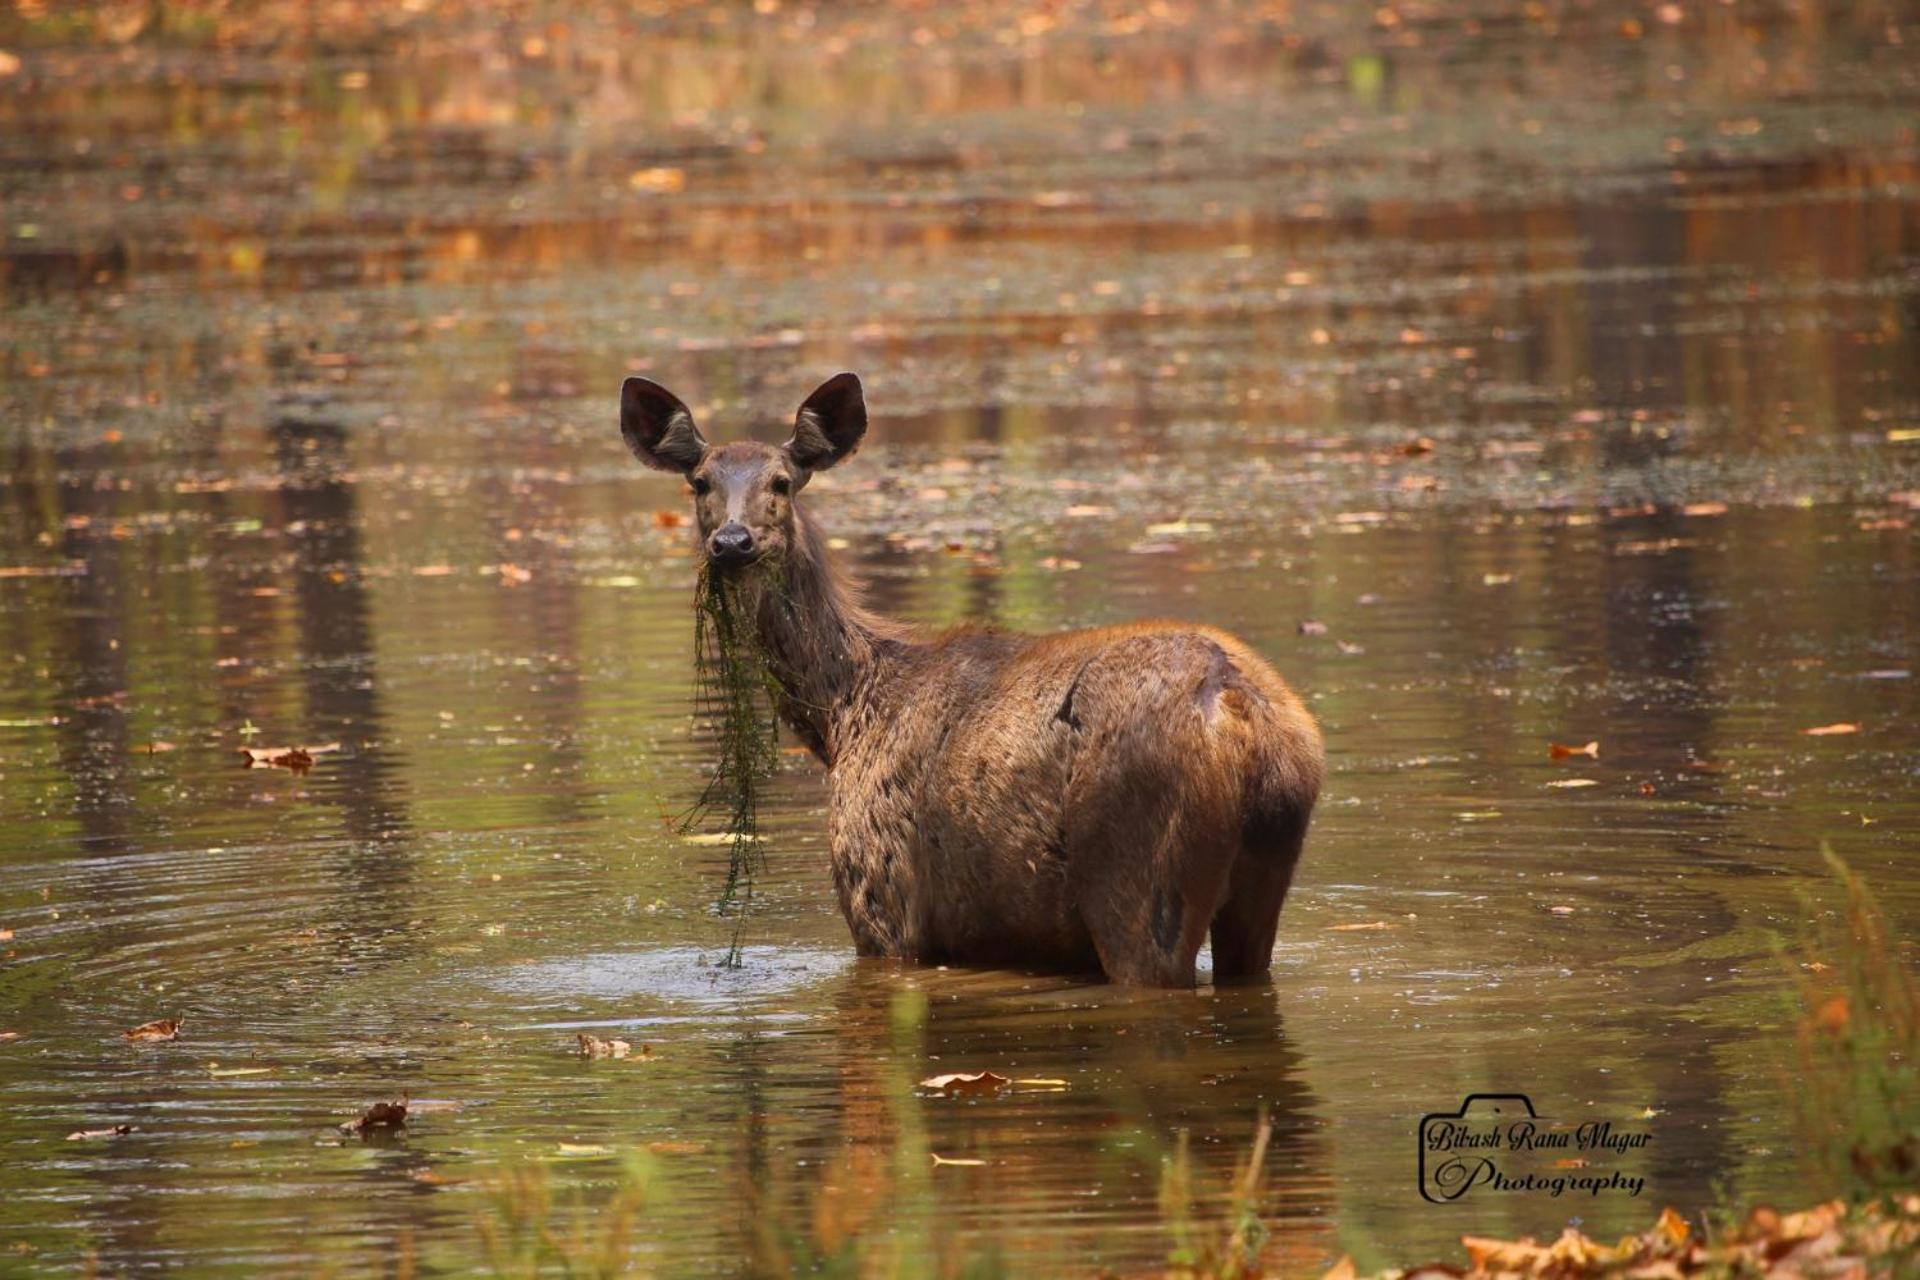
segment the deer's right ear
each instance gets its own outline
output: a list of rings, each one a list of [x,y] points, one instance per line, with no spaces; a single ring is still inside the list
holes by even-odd
[[[686,405],[663,387],[643,377],[628,377],[622,387],[620,424],[622,435],[631,451],[642,463],[659,470],[689,474],[699,465],[708,447]]]

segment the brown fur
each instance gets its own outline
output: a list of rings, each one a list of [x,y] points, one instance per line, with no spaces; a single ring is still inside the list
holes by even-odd
[[[1211,931],[1217,979],[1263,974],[1324,770],[1320,734],[1311,716],[1275,671],[1233,635],[1203,626],[1156,621],[1037,637],[966,628],[926,638],[868,611],[828,557],[817,527],[792,499],[812,472],[845,459],[866,426],[857,383],[843,373],[810,398],[785,449],[746,442],[708,448],[677,401],[650,383],[623,398],[623,430],[641,460],[662,466],[656,437],[681,454],[665,461],[694,480],[701,544],[712,551],[723,529],[752,539],[752,559],[719,569],[737,604],[753,617],[782,693],[779,711],[829,769],[831,859],[840,903],[861,953],[913,959],[1103,971],[1124,984],[1192,985],[1197,952]]]

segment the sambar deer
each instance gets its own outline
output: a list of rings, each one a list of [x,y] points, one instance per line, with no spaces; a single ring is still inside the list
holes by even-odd
[[[869,611],[829,558],[820,529],[795,500],[812,475],[852,456],[868,427],[860,380],[841,372],[805,399],[786,444],[708,444],[682,401],[644,377],[624,382],[620,429],[631,451],[647,466],[685,476],[693,491],[700,549],[737,617],[751,622],[773,678],[778,713],[828,769],[830,855],[839,901],[860,953],[916,960],[1096,971],[1127,985],[1193,986],[1197,953],[1211,930],[1215,979],[1261,976],[1269,969],[1278,920],[1323,778],[1323,746],[1315,721],[1276,672],[1236,637],[1207,627],[1154,621],[1035,637],[967,626],[930,637]]]

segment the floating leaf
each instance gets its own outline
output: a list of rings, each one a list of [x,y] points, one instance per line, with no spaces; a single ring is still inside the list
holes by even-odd
[[[365,1136],[371,1133],[392,1133],[406,1126],[408,1111],[408,1100],[403,1097],[397,1100],[377,1102],[366,1109],[356,1119],[342,1123],[340,1127],[343,1131]]]
[[[1550,788],[1573,789],[1589,787],[1600,785],[1597,780],[1588,778],[1572,778],[1548,782],[1544,785]]]
[[[145,1023],[123,1032],[124,1039],[135,1042],[162,1042],[175,1040],[184,1021],[180,1019],[160,1019]]]
[[[137,1131],[137,1126],[129,1124],[119,1124],[108,1128],[77,1131],[68,1134],[66,1141],[80,1141],[125,1136]]]
[[[578,1051],[583,1056],[591,1058],[608,1058],[619,1059],[626,1058],[632,1051],[631,1042],[619,1039],[603,1039],[589,1034],[581,1033],[577,1035]]]
[[[311,768],[316,756],[341,751],[341,743],[336,742],[318,746],[272,747],[265,748],[245,747],[237,748],[235,753],[246,758],[248,768],[269,767],[285,768],[297,773],[302,773]]]
[[[1594,740],[1580,746],[1571,746],[1558,743],[1550,743],[1549,754],[1551,759],[1558,760],[1576,757],[1583,757],[1597,760],[1599,756],[1599,742]]]
[[[1860,726],[1854,723],[1840,722],[1806,729],[1801,732],[1806,736],[1829,736],[1853,734],[1860,731]]]
[[[1363,931],[1386,930],[1396,926],[1383,920],[1362,923],[1351,923],[1328,926],[1329,931]]]
[[[984,1160],[975,1158],[946,1157],[935,1153],[930,1153],[934,1167],[950,1166],[961,1167],[983,1167],[988,1163]]]
[[[995,1094],[1009,1085],[1010,1079],[989,1070],[972,1073],[951,1073],[939,1075],[922,1080],[919,1087],[956,1096],[985,1095]]]

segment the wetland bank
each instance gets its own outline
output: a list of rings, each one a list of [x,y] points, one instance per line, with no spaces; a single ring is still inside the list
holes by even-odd
[[[1166,1258],[1159,1171],[1185,1131],[1202,1206],[1218,1209],[1262,1107],[1273,1122],[1260,1207],[1273,1267],[1306,1274],[1348,1251],[1366,1268],[1441,1255],[1459,1235],[1639,1230],[1660,1206],[1803,1197],[1779,1052],[1788,1034],[1776,940],[1794,934],[1824,839],[1873,882],[1897,930],[1917,918],[1914,507],[1920,500],[1920,240],[1913,15],[1882,5],[1227,7],[710,10],[472,4],[376,19],[344,4],[320,30],[277,6],[15,6],[1,17],[0,239],[0,817],[0,1270],[243,1274],[475,1269],[487,1171],[519,1162],[597,1204],[629,1158],[649,1162],[635,1251],[667,1274],[747,1272],[769,1224],[826,1258],[855,1240],[904,1261],[994,1255],[1019,1274],[1145,1269]],[[1329,782],[1281,927],[1271,987],[1149,993],[1004,972],[895,968],[855,960],[830,890],[817,768],[785,750],[759,802],[766,857],[737,970],[723,965],[735,923],[714,913],[730,849],[675,832],[716,757],[695,700],[685,506],[677,481],[634,475],[613,407],[634,372],[677,387],[707,423],[776,440],[803,393],[837,368],[860,370],[874,419],[859,467],[810,488],[830,536],[890,615],[1045,630],[1170,615],[1238,632],[1308,696],[1328,740]],[[1647,1182],[1641,1197],[1422,1200],[1415,1126],[1485,1092],[1525,1093],[1546,1117],[1652,1133],[1608,1165]],[[404,1093],[417,1113],[398,1141],[343,1140],[338,1123]],[[919,1082],[976,1070],[1064,1084],[947,1098]],[[304,770],[241,767],[238,748],[338,745]],[[633,1042],[628,1059],[579,1058],[579,1033]],[[124,1030],[183,1018],[175,1040],[130,1043]]]

